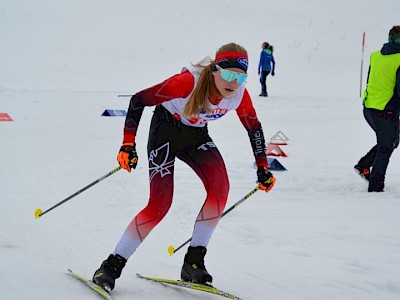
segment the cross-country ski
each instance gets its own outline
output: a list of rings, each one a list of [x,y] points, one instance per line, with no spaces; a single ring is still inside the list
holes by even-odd
[[[108,300],[114,300],[110,294],[102,288],[85,277],[73,272],[72,270],[68,269],[68,273],[72,276],[77,279],[83,283],[98,294],[102,296],[104,298]]]
[[[144,276],[140,274],[135,274],[140,278],[145,279],[153,282],[162,284],[167,285],[171,285],[180,287],[213,294],[221,296],[226,298],[238,300],[242,300],[242,298],[240,298],[230,293],[221,290],[217,288],[210,285],[205,285],[186,281],[180,280],[169,279]]]

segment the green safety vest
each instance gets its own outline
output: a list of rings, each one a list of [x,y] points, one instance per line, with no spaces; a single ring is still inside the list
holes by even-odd
[[[379,110],[384,110],[387,104],[393,96],[396,83],[396,73],[400,65],[400,53],[396,54],[384,55],[383,56],[379,50],[372,53],[370,59],[370,68],[367,86],[364,92],[364,106],[367,108],[371,108]]]

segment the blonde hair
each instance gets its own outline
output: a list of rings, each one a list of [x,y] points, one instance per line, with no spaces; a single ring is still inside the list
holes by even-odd
[[[215,61],[209,57],[207,57],[202,60],[193,66],[203,68],[200,74],[198,82],[189,100],[186,104],[184,109],[184,113],[185,117],[198,116],[202,109],[207,112],[210,111],[210,105],[209,100],[211,91],[217,90],[213,76],[213,69],[215,65]],[[247,51],[241,46],[237,44],[233,43],[229,43],[222,46],[217,50],[216,54],[227,52],[239,52],[245,54],[247,57]]]

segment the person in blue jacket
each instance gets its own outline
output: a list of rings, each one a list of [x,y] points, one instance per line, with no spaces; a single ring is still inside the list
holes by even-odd
[[[258,68],[258,73],[260,76],[260,81],[262,90],[260,96],[264,97],[268,97],[266,82],[267,76],[271,73],[272,76],[276,75],[275,74],[275,62],[273,54],[273,46],[266,42],[265,41],[262,45],[262,49],[264,50],[261,51],[260,58]]]
[[[389,33],[388,42],[383,45],[382,49],[374,52],[371,55],[366,89],[364,93],[363,110],[364,116],[366,120],[375,133],[377,142],[366,155],[361,158],[354,168],[361,176],[369,182],[368,192],[383,192],[386,172],[390,158],[394,150],[399,144],[399,125],[400,103],[400,26],[394,26]]]

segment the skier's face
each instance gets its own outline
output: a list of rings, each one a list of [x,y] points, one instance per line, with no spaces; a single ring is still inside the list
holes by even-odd
[[[238,89],[241,84],[243,84],[245,79],[246,79],[247,75],[244,71],[238,68],[225,68],[227,69],[218,68],[218,70],[213,72],[213,74],[216,86],[219,92],[224,98],[228,98],[233,95],[234,92]]]

